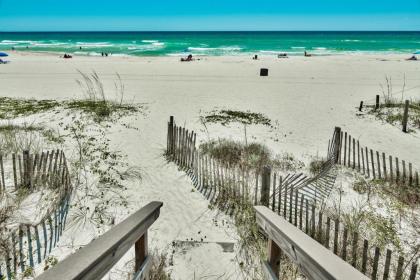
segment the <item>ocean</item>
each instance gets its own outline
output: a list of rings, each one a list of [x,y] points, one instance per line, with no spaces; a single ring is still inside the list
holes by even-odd
[[[291,55],[302,55],[305,50],[316,55],[346,54],[359,53],[412,53],[420,50],[420,32],[36,32],[0,33],[0,50],[7,51],[13,48],[20,51],[36,51],[66,53],[79,55],[100,56],[102,52],[117,56],[179,56],[188,54],[199,55],[223,55],[276,54],[285,52]]]

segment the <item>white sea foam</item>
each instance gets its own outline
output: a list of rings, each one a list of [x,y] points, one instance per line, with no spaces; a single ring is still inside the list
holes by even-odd
[[[59,46],[68,45],[65,43],[35,43],[31,44],[32,46],[43,47],[50,47]]]
[[[37,41],[23,40],[2,40],[1,43],[8,44],[29,44],[34,43]]]
[[[143,40],[140,42],[147,43],[156,43],[160,41],[156,40]]]
[[[316,47],[312,49],[319,50],[327,50],[327,48],[323,47]]]
[[[297,46],[292,46],[291,49],[304,49],[307,47]]]
[[[76,44],[77,46],[86,47],[94,48],[99,47],[110,47],[114,46],[114,45],[108,42],[76,42]]]
[[[188,51],[197,52],[216,52],[220,51],[225,52],[231,52],[238,51],[242,50],[242,48],[235,46],[231,46],[227,47],[213,47],[215,48],[207,47],[188,47],[187,49]]]
[[[362,40],[350,39],[347,39],[342,41],[346,42],[359,42]]]

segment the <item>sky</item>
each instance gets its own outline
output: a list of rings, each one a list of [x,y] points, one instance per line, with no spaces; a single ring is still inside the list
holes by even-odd
[[[258,1],[244,0],[185,0],[181,1],[173,0],[121,0],[117,1],[103,0],[73,0],[69,1],[53,0],[0,0],[0,31],[189,31],[230,30],[234,31],[249,30],[398,30],[420,31],[420,0],[304,0],[297,1],[271,0]]]

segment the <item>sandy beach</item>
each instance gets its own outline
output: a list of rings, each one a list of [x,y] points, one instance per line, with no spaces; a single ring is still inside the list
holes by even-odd
[[[125,85],[126,98],[149,105],[150,113],[146,119],[156,131],[148,131],[149,135],[161,136],[155,142],[165,143],[162,129],[170,115],[174,115],[179,123],[184,123],[193,128],[198,126],[199,112],[222,108],[249,110],[263,113],[273,120],[278,120],[281,130],[288,135],[277,142],[267,140],[267,144],[277,151],[286,150],[303,155],[307,152],[325,152],[327,141],[336,125],[350,132],[362,142],[379,150],[394,150],[400,157],[420,165],[419,160],[413,151],[420,148],[419,136],[414,134],[407,135],[400,133],[399,129],[367,118],[356,117],[356,112],[360,101],[373,104],[376,94],[383,95],[379,84],[384,84],[386,76],[391,77],[396,98],[408,99],[420,96],[420,63],[415,61],[406,61],[407,55],[346,55],[311,57],[291,57],[287,59],[278,59],[272,56],[261,56],[257,62],[245,56],[198,57],[199,61],[181,63],[177,57],[85,57],[77,56],[66,61],[55,54],[26,53],[12,53],[10,59],[12,63],[0,67],[1,95],[13,97],[67,99],[81,97],[81,93],[76,81],[79,77],[78,70],[85,72],[96,71],[111,90],[116,73],[120,74]],[[269,77],[259,77],[259,68],[269,68]],[[404,97],[400,93],[405,77],[406,82]],[[255,137],[262,139],[266,138],[256,132]],[[233,136],[236,131],[230,131]],[[400,148],[395,147],[396,142]]]
[[[416,169],[420,168],[420,133],[404,134],[399,127],[376,120],[371,116],[356,116],[360,100],[373,105],[376,94],[382,95],[380,84],[385,82],[385,76],[391,77],[396,98],[420,98],[420,61],[406,61],[407,55],[372,54],[277,58],[273,56],[260,56],[259,61],[247,56],[204,56],[195,61],[181,63],[178,57],[130,57],[126,56],[94,57],[77,56],[66,60],[55,54],[20,52],[11,52],[9,59],[11,63],[0,66],[0,95],[10,97],[63,100],[83,97],[76,80],[81,76],[77,71],[87,72],[96,71],[109,89],[112,97],[116,72],[120,75],[125,86],[125,99],[138,103],[145,103],[148,109],[145,115],[132,119],[131,124],[139,130],[111,129],[111,144],[128,155],[128,161],[141,167],[145,175],[140,183],[132,184],[128,191],[131,203],[130,210],[143,206],[152,200],[161,200],[164,204],[161,216],[151,230],[150,237],[151,247],[161,250],[169,248],[174,240],[198,239],[205,233],[208,244],[177,255],[172,273],[175,279],[200,279],[195,276],[215,278],[215,272],[227,279],[242,279],[234,252],[222,253],[222,248],[214,242],[235,242],[237,237],[228,218],[209,209],[207,201],[197,192],[192,192],[190,179],[173,164],[168,164],[162,156],[166,143],[166,126],[170,115],[175,116],[176,122],[198,132],[199,142],[208,138],[225,137],[235,139],[242,139],[243,130],[242,126],[209,126],[206,132],[199,120],[200,113],[224,108],[263,113],[277,124],[270,131],[260,127],[251,127],[248,132],[250,138],[266,144],[275,153],[287,152],[306,163],[316,155],[325,156],[328,142],[336,125],[350,133],[365,145],[412,162]],[[62,258],[72,250],[69,245],[70,236],[75,234],[70,230],[54,252]],[[260,68],[269,68],[269,77],[259,77]],[[227,222],[215,228],[214,219]],[[121,273],[115,268],[109,276],[116,275]],[[401,92],[405,80],[404,97]]]

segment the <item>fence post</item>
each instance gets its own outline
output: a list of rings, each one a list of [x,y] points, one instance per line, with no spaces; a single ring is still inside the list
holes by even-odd
[[[170,118],[168,126],[168,143],[167,152],[168,154],[172,154],[173,140],[173,133],[174,121],[174,117],[172,116],[170,116]]]
[[[29,157],[29,150],[24,150],[23,153],[23,162],[24,186],[28,188],[29,188],[30,184],[30,174]]]
[[[334,136],[335,134],[334,141],[335,141],[334,146],[334,157],[335,155],[334,163],[337,164],[338,164],[340,156],[340,142],[341,128],[339,127],[335,127],[335,129]]]
[[[268,242],[268,263],[273,272],[276,276],[279,275],[280,267],[281,254],[281,250],[278,246],[273,240],[269,239]]]
[[[270,183],[271,171],[271,167],[267,166],[266,165],[263,169],[262,176],[262,180],[261,195],[260,204],[265,206],[268,207],[269,205]]]
[[[147,235],[147,230],[142,237],[135,243],[135,272],[136,272],[140,269],[148,254]]]
[[[361,112],[363,107],[363,101],[361,101],[360,104],[359,108],[359,112]]]
[[[403,121],[402,125],[403,125],[402,131],[406,133],[408,132],[407,129],[408,117],[409,101],[410,100],[406,100],[405,103],[404,113],[403,117]]]
[[[376,102],[375,109],[379,109],[379,102],[380,96],[378,95],[376,95]]]

